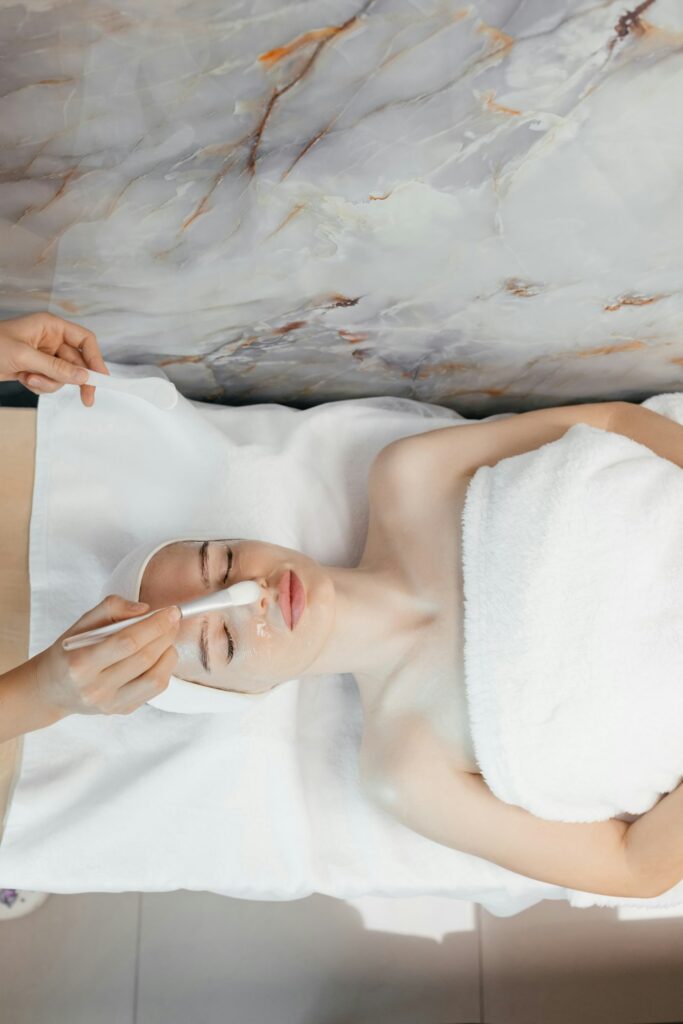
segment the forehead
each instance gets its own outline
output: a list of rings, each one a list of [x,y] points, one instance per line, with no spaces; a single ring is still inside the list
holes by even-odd
[[[171,542],[161,547],[150,559],[144,571],[146,571],[155,563],[162,561],[172,555],[178,555],[185,551],[190,550],[191,541],[184,540]]]
[[[239,544],[241,552],[247,545],[250,552],[254,553],[256,549],[264,549],[282,550],[278,546],[266,541],[248,538],[214,537],[216,538],[189,538],[170,542],[161,547],[149,560],[142,575],[140,582],[144,580],[149,570],[161,569],[168,562],[181,562],[188,565],[199,559],[199,553],[203,545],[208,549],[215,545],[226,546]]]
[[[141,584],[150,570],[161,569],[165,563],[171,560],[176,563],[180,560],[185,563],[198,561],[199,556],[202,546],[206,545],[207,551],[210,546],[220,544],[224,545],[235,542],[220,538],[190,538],[170,542],[162,546],[148,561],[141,578]]]
[[[179,558],[183,558],[193,553],[192,544],[197,542],[183,540],[168,543],[155,552],[146,565],[140,578],[140,585],[158,570],[163,568],[164,563],[172,559],[175,561]]]

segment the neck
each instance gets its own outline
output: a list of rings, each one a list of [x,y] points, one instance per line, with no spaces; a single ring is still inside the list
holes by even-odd
[[[365,712],[370,711],[381,697],[382,690],[418,642],[425,626],[434,619],[438,611],[434,603],[419,597],[393,567],[386,564],[369,564],[362,562],[357,568],[324,567],[335,588],[335,622],[327,644],[306,672],[307,676],[325,674],[352,673],[356,678]]]

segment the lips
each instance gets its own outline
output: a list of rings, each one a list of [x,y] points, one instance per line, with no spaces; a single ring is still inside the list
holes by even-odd
[[[292,628],[295,627],[302,614],[306,604],[306,597],[305,590],[301,581],[295,573],[290,573],[290,603],[292,622]]]
[[[288,569],[281,577],[278,588],[279,602],[283,617],[288,629],[292,628],[291,622],[292,618],[290,596],[290,580],[291,574]]]
[[[295,627],[303,611],[306,601],[304,588],[298,577],[291,570],[287,570],[281,578],[278,587],[279,603],[286,626],[291,630]]]

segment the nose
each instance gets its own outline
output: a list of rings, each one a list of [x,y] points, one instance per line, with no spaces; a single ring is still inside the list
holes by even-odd
[[[280,584],[284,575],[290,570],[284,569],[270,575],[270,577],[264,574],[244,577],[257,583],[261,591],[257,600],[244,608],[245,612],[251,608],[251,616],[262,619],[269,623],[271,627],[280,630],[288,629],[285,617],[280,604]]]
[[[281,589],[282,581],[290,571],[289,565],[278,569],[268,577],[266,575],[254,577],[263,590],[256,605],[260,614],[267,618],[273,628],[288,632],[290,628],[287,623],[287,619],[282,608],[281,595]]]
[[[278,586],[276,581],[269,583],[265,576],[259,576],[254,578],[261,588],[261,594],[257,602],[257,606],[261,612],[266,612],[270,604],[277,602],[278,596]]]

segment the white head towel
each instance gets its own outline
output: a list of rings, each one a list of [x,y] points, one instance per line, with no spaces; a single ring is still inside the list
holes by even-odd
[[[234,712],[237,706],[243,710],[246,702],[255,701],[264,694],[243,694],[185,680],[171,675],[168,686],[163,692],[146,702],[162,710],[186,714],[195,713],[223,713]],[[117,594],[131,601],[138,601],[142,579],[146,566],[154,555],[165,546],[188,538],[172,538],[153,545],[145,543],[134,548],[121,560],[110,577],[101,595],[101,599],[110,594]],[[193,540],[214,540],[214,536],[197,536]]]

